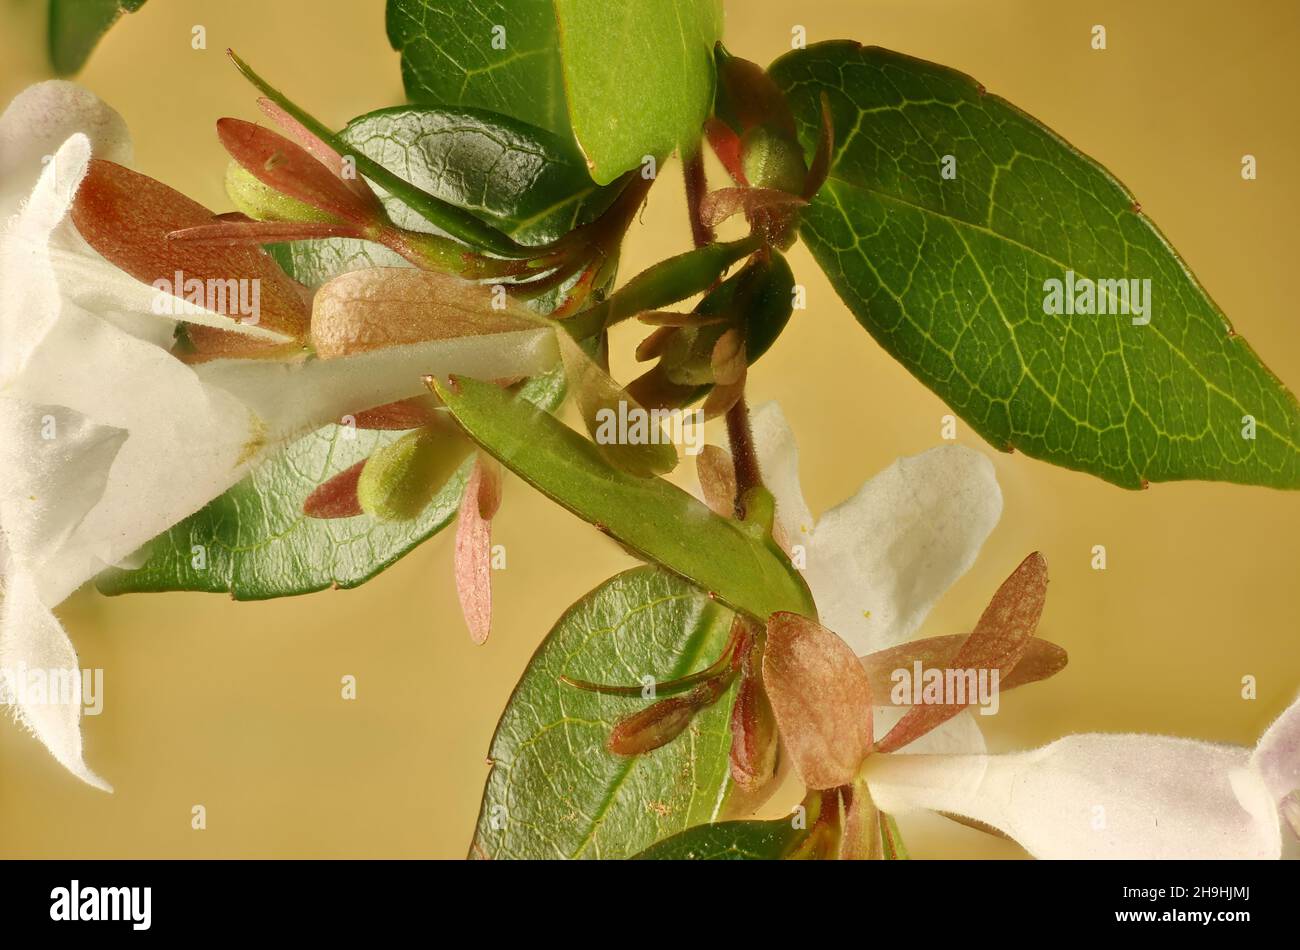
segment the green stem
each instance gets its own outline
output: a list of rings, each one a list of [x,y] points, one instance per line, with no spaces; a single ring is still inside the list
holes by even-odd
[[[709,289],[723,272],[737,261],[758,249],[762,243],[761,238],[751,235],[740,240],[710,244],[667,259],[639,274],[601,304],[577,315],[565,323],[577,339],[591,336],[623,320],[645,311],[657,310]]]

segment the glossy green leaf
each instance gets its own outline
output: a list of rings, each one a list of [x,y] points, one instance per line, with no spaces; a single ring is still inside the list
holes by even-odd
[[[763,539],[749,526],[716,515],[694,497],[664,479],[631,475],[610,465],[594,444],[546,413],[491,384],[457,376],[451,383],[433,381],[437,392],[473,440],[526,481],[563,506],[614,537],[639,556],[662,565],[700,586],[725,604],[762,620],[780,609],[815,617],[810,594],[802,579],[770,537]]]
[[[605,749],[610,732],[617,720],[648,705],[646,700],[583,691],[560,681],[561,676],[590,681],[639,683],[647,675],[660,683],[705,668],[723,652],[728,641],[731,613],[691,585],[659,568],[639,567],[612,578],[572,606],[555,625],[530,662],[497,727],[489,754],[491,765],[470,857],[481,858],[621,858],[631,856],[662,838],[714,818],[724,806],[729,790],[730,709],[735,687],[697,715],[683,734],[655,751],[637,756],[616,756]]]
[[[98,42],[123,14],[136,12],[146,0],[49,0],[48,45],[50,60],[55,72],[61,75],[71,75],[80,70]]]
[[[569,124],[557,43],[555,12],[551,0],[476,0],[387,0],[386,23],[389,41],[401,54],[401,70],[407,97],[414,103],[482,108],[567,135]]]
[[[801,235],[851,310],[880,343],[992,444],[1086,472],[1131,489],[1156,481],[1198,478],[1300,488],[1300,409],[1295,398],[1256,357],[1124,187],[1102,167],[964,74],[885,50],[834,41],[787,54],[770,71],[791,100],[804,146],[812,151],[823,93],[828,97],[836,139],[830,178],[803,214]],[[1044,312],[1049,280],[1068,281],[1067,272],[1092,281],[1150,280],[1148,324],[1130,301],[1128,313],[1056,315]],[[1097,298],[1116,311],[1118,285],[1104,286]],[[943,177],[946,155],[955,159],[955,177]]]
[[[396,107],[369,113],[352,120],[340,136],[376,162],[446,202],[471,212],[523,244],[547,243],[599,215],[619,192],[617,186],[599,187],[592,182],[582,157],[568,139],[504,116],[473,109]],[[398,225],[419,229],[424,219],[397,198],[389,197],[385,205]]]
[[[781,860],[807,835],[806,831],[796,829],[789,818],[767,821],[735,821],[698,825],[654,845],[636,856],[636,860]]]
[[[660,0],[654,4],[624,0],[488,0],[471,4],[449,0],[388,0],[387,25],[390,43],[402,53],[402,73],[408,96],[413,102],[484,108],[506,114],[565,136],[575,135],[597,183],[607,183],[640,164],[646,155],[661,157],[680,147],[694,147],[711,106],[714,86],[713,46],[722,33],[721,0]]]

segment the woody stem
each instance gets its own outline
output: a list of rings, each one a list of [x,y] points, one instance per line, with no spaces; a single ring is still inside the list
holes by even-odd
[[[737,490],[735,504],[737,517],[743,519],[745,515],[743,500],[749,490],[762,485],[760,468],[754,444],[747,401],[743,394],[725,414],[725,418],[735,473]]]
[[[701,201],[708,188],[704,166],[702,144],[694,153],[686,158],[684,164],[684,177],[687,203],[693,240],[696,247],[707,245],[715,240],[715,233],[703,220],[700,213]]]

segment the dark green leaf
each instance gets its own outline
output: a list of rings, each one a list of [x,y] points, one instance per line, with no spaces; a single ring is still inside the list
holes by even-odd
[[[48,45],[51,64],[58,75],[71,75],[80,70],[98,42],[124,13],[136,12],[146,0],[50,0]]]
[[[780,860],[808,833],[794,828],[790,818],[769,821],[735,821],[695,826],[656,844],[636,856],[636,860]]]
[[[711,820],[722,810],[729,788],[729,713],[735,687],[698,715],[683,734],[654,752],[632,757],[614,756],[604,745],[619,718],[645,707],[648,701],[584,691],[560,682],[561,676],[590,681],[639,683],[646,675],[661,683],[706,667],[723,652],[728,640],[731,614],[694,587],[661,569],[643,566],[614,577],[580,600],[560,618],[532,659],[505,710],[492,741],[489,774],[471,854],[472,858],[623,858],[685,828]]]
[[[465,2],[461,0],[387,0],[386,20],[389,42],[401,55],[402,74],[407,96],[412,102],[436,105],[475,107],[490,110],[568,136],[569,126],[560,63],[555,14],[551,0]]]
[[[1300,488],[1300,411],[1295,398],[1257,358],[1126,190],[1107,171],[1031,118],[956,71],[881,49],[834,41],[785,55],[770,72],[790,97],[805,147],[812,151],[823,93],[829,98],[836,140],[831,177],[803,214],[801,235],[850,308],[875,339],[993,444],[1086,472],[1131,489],[1155,481],[1197,478]],[[1047,280],[1066,281],[1068,272],[1092,280],[1150,279],[1150,323],[1135,326],[1132,314],[1053,316],[1044,310]],[[956,178],[941,177],[945,155],[955,157]],[[1253,418],[1254,438],[1243,438]]]
[[[533,0],[525,3],[494,0],[469,4],[452,0],[388,0],[387,24],[390,43],[402,53],[402,73],[408,96],[414,102],[490,109],[578,140],[596,182],[607,183],[640,164],[646,155],[661,157],[678,147],[694,147],[712,103],[714,78],[713,47],[722,32],[721,0],[661,0],[657,3],[611,2],[604,0]]]
[[[689,494],[661,478],[636,477],[611,466],[592,443],[551,416],[494,385],[467,378],[455,378],[450,386],[435,380],[436,391],[471,437],[503,464],[564,507],[613,536],[638,555],[661,564],[707,590],[725,604],[763,620],[780,609],[815,617],[810,594],[802,579],[770,538],[762,539],[750,527],[716,515]]]

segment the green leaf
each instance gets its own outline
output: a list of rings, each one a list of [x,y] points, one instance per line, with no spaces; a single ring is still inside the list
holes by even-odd
[[[591,180],[582,157],[568,139],[504,116],[474,109],[397,107],[374,111],[352,120],[340,136],[370,158],[446,202],[466,210],[524,244],[545,244],[600,215],[618,194],[618,186],[599,187]],[[389,197],[386,204],[397,225],[419,229],[424,219],[397,198]]]
[[[716,817],[729,794],[730,709],[734,696],[734,686],[713,705],[700,712],[682,735],[652,753],[631,757],[614,756],[604,745],[617,720],[648,705],[646,700],[586,692],[560,682],[561,675],[587,681],[639,683],[646,675],[661,683],[704,668],[722,653],[728,641],[731,613],[686,582],[659,568],[639,567],[612,578],[572,606],[559,620],[533,657],[503,713],[491,744],[489,775],[470,856],[482,858],[620,858],[636,854],[659,839]]]
[[[282,268],[297,281],[314,290],[335,277],[351,271],[375,267],[400,267],[411,266],[407,260],[388,248],[375,242],[348,238],[329,238],[270,245],[266,248]]]
[[[598,187],[592,182],[572,145],[544,131],[507,118],[472,110],[397,107],[368,113],[353,119],[338,137],[356,150],[426,192],[479,217],[524,244],[545,243],[597,218],[617,195],[618,187]],[[367,267],[409,266],[398,254],[376,243],[351,239],[329,239],[296,242],[272,248],[280,264],[301,282],[313,288],[342,273]],[[399,196],[378,189],[391,218],[402,227],[425,229],[425,219]]]
[[[568,136],[569,126],[557,43],[555,13],[551,0],[531,0],[522,3],[503,0],[387,0],[386,23],[390,44],[401,53],[401,70],[407,96],[414,103],[474,107],[490,110]]]
[[[434,388],[473,440],[522,478],[566,508],[616,538],[637,555],[660,564],[690,580],[726,604],[764,621],[771,613],[782,610],[816,616],[805,582],[770,538],[761,538],[751,527],[717,515],[687,493],[664,479],[633,476],[608,464],[596,445],[544,412],[489,383],[456,376],[450,385],[434,380]]]
[[[993,445],[1087,472],[1130,489],[1155,481],[1196,478],[1300,488],[1300,405],[1239,336],[1127,190],[1100,166],[1031,118],[956,71],[881,49],[834,41],[787,54],[772,66],[771,75],[790,97],[805,147],[812,150],[823,93],[833,114],[836,152],[828,181],[803,214],[801,235],[845,302],[877,341]],[[1131,314],[1054,316],[1044,312],[1046,280],[1066,281],[1068,272],[1092,280],[1150,279],[1150,324],[1135,325]],[[956,178],[941,178],[945,155],[956,159]],[[1252,417],[1256,438],[1242,438]]]
[[[790,818],[768,821],[735,821],[698,825],[654,845],[636,856],[636,860],[779,860],[785,857],[808,832],[795,829]]]
[[[661,0],[651,3],[628,0],[555,0],[562,53],[562,65],[572,126],[597,182],[608,182],[642,162],[645,155],[664,156],[674,149],[694,151],[700,139],[702,126],[711,111],[714,87],[713,49],[722,32],[721,0]]]
[[[408,96],[414,102],[486,108],[567,136],[576,136],[596,182],[606,184],[641,163],[645,155],[661,157],[676,148],[694,148],[712,104],[714,81],[713,46],[722,33],[721,0],[659,0],[655,3],[599,0],[535,0],[525,3],[494,0],[469,4],[453,0],[388,0],[387,25],[391,45],[402,53],[402,73]]]
[[[111,569],[98,577],[97,588],[107,595],[178,590],[228,592],[237,600],[256,600],[307,593],[331,587],[352,588],[373,577],[454,520],[472,464],[472,452],[414,521],[384,522],[369,516],[323,520],[306,517],[302,512],[303,501],[316,486],[406,434],[394,431],[366,431],[329,425],[289,446],[218,498],[150,543],[143,564],[134,570]],[[525,384],[520,396],[551,410],[564,399],[563,370],[556,369]]]
[[[80,70],[98,42],[124,13],[133,13],[143,6],[145,0],[50,0],[48,44],[50,60],[55,72],[60,75],[71,75]]]

